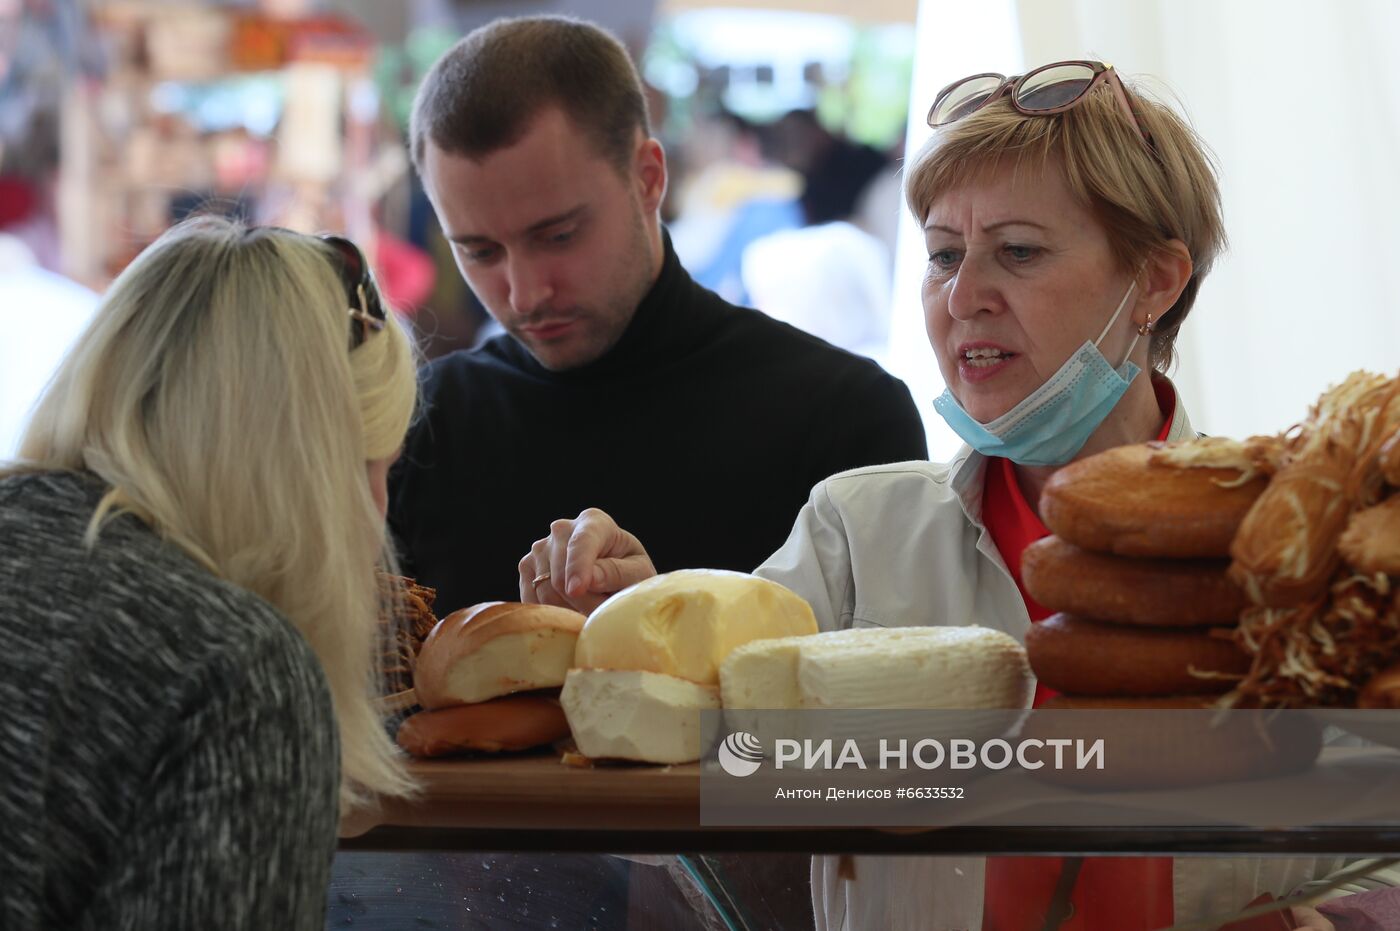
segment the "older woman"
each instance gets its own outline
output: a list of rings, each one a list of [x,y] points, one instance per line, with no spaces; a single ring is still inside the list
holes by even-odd
[[[0,852],[0,926],[7,928],[322,928],[338,819],[369,793],[402,794],[412,788],[376,707],[380,593],[374,570],[385,561],[385,473],[403,438],[417,397],[413,353],[405,335],[387,319],[363,258],[353,243],[204,218],[174,227],[119,276],[41,400],[16,462],[0,473],[0,813],[6,840]]]
[[[1183,120],[1163,105],[1129,92],[1112,68],[1097,62],[1060,62],[1014,78],[983,74],[955,82],[939,94],[928,118],[936,133],[914,161],[906,182],[907,203],[922,227],[929,255],[922,296],[928,335],[947,387],[934,406],[968,445],[949,463],[909,462],[842,473],[815,487],[786,544],[756,571],[795,590],[810,602],[822,628],[979,623],[1021,637],[1046,614],[1021,588],[1020,559],[1027,545],[1048,534],[1036,511],[1045,482],[1064,464],[1118,445],[1195,436],[1180,398],[1166,375],[1178,333],[1224,240],[1216,179],[1204,147]],[[819,928],[1018,928],[1049,906],[1061,868],[1055,859],[978,861],[954,858],[855,858],[854,880],[841,878],[829,858],[813,863]],[[1250,861],[1246,869],[1225,861],[1144,858],[1088,860],[1074,894],[1077,928],[1142,930],[1239,908],[1264,889],[1277,893],[1338,866],[1340,861]],[[555,525],[520,564],[522,598],[591,609],[604,596],[655,572],[641,544],[596,509]]]

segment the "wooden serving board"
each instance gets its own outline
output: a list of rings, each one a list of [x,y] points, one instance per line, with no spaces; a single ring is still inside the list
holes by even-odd
[[[558,752],[411,762],[408,770],[424,789],[416,800],[384,802],[376,821],[381,824],[443,828],[601,830],[695,830],[699,825],[699,765],[601,765],[581,768],[562,764]]]

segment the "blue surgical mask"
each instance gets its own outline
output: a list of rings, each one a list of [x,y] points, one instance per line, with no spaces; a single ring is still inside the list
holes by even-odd
[[[934,403],[935,409],[964,441],[983,455],[1003,457],[1023,466],[1059,466],[1071,461],[1106,418],[1141,370],[1128,359],[1139,338],[1135,335],[1122,364],[1115,369],[1097,348],[1119,317],[1136,285],[1133,281],[1097,341],[1086,341],[1045,383],[1004,414],[986,424],[974,420],[947,389]]]

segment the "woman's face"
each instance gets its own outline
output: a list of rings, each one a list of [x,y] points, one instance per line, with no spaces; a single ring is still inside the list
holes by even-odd
[[[935,199],[923,228],[929,257],[922,293],[927,332],[948,388],[973,418],[985,424],[1003,414],[1045,382],[1087,340],[1097,339],[1129,287],[1132,276],[1116,265],[1104,228],[1068,189],[1057,161],[1050,161],[1042,172],[1002,165]],[[1121,363],[1133,332],[1131,299],[1099,347],[1112,365]]]

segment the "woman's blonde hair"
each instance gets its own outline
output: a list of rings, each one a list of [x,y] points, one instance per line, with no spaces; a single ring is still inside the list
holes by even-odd
[[[1154,141],[1155,152],[1148,149],[1105,81],[1075,108],[1051,116],[1025,116],[1004,98],[955,122],[940,127],[915,157],[905,183],[905,200],[922,226],[937,196],[1008,164],[1036,172],[1057,161],[1071,190],[1102,223],[1117,261],[1130,273],[1171,239],[1185,243],[1193,263],[1192,275],[1177,301],[1157,323],[1151,342],[1151,361],[1156,370],[1165,372],[1173,362],[1175,338],[1196,297],[1201,283],[1226,243],[1214,157],[1192,128],[1170,108],[1143,95],[1136,86],[1129,88],[1138,122]]]
[[[401,444],[416,402],[415,356],[410,341],[392,320],[351,352],[347,295],[326,245],[311,237],[272,228],[249,228],[221,218],[199,217],[175,226],[141,254],[112,284],[91,324],[59,369],[38,405],[21,445],[20,469],[90,470],[110,486],[88,529],[89,546],[96,543],[105,516],[133,512],[213,573],[264,598],[289,618],[319,657],[334,702],[342,753],[341,810],[362,802],[366,793],[403,794],[413,789],[375,703],[380,690],[381,595],[375,564],[394,565],[366,476],[366,460],[390,456]]]

